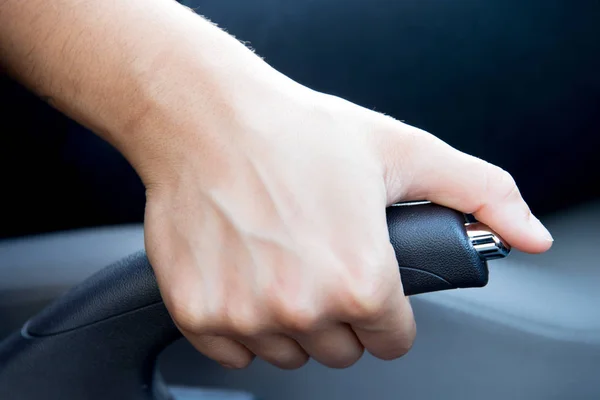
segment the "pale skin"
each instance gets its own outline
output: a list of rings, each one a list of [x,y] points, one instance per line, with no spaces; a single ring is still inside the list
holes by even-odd
[[[198,350],[226,367],[244,368],[257,356],[284,369],[298,368],[311,358],[336,369],[351,366],[366,350],[382,359],[398,358],[409,350],[416,334],[411,305],[403,294],[400,277],[386,227],[385,206],[399,201],[425,199],[474,215],[504,237],[514,248],[534,254],[549,250],[553,238],[530,211],[510,175],[499,168],[458,151],[428,133],[339,98],[308,89],[278,72],[229,34],[172,0],[91,1],[87,0],[0,0],[0,63],[5,70],[52,105],[89,128],[116,147],[135,168],[146,186],[145,244],[165,302],[177,326]]]

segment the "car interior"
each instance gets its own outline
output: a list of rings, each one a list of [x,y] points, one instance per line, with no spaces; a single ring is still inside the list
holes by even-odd
[[[247,370],[229,371],[198,353],[176,333],[159,301],[143,257],[144,188],[132,168],[115,150],[75,122],[63,116],[5,76],[0,76],[1,166],[4,189],[0,204],[6,215],[0,225],[0,399],[23,399],[16,387],[35,387],[39,379],[76,387],[69,374],[105,374],[94,391],[99,396],[129,399],[346,399],[529,399],[600,399],[600,273],[600,133],[600,2],[593,0],[450,0],[196,0],[182,2],[245,42],[274,67],[306,86],[355,102],[431,132],[458,149],[500,166],[512,174],[527,202],[552,233],[556,243],[548,253],[534,256],[514,251],[506,258],[489,262],[489,283],[484,287],[416,294],[411,299],[419,332],[414,347],[404,358],[385,362],[366,354],[358,363],[344,370],[329,369],[313,361],[296,371],[284,371],[257,359]],[[60,347],[44,345],[17,359],[20,344],[13,340],[25,324],[41,336],[71,331]],[[93,312],[108,316],[125,303],[138,307],[121,327],[79,334],[76,327],[90,325]],[[86,398],[63,386],[63,397],[41,393],[36,398]],[[57,321],[50,318],[57,309],[82,322]],[[24,108],[37,118],[21,118],[16,112]],[[138,369],[125,371],[121,365],[132,360]],[[104,364],[97,360],[101,351],[110,356]],[[140,382],[162,382],[139,390]],[[126,266],[126,276],[114,266]],[[55,301],[54,310],[41,311]]]

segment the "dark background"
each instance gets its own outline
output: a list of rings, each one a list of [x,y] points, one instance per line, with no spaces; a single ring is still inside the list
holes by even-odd
[[[379,0],[375,1],[341,0],[184,1],[250,45],[273,66],[300,82],[315,89],[337,95],[428,130],[459,149],[499,165],[512,173],[535,213],[542,215],[600,197],[599,131],[600,125],[600,2],[559,0]],[[140,181],[124,159],[100,139],[52,109],[3,75],[0,79],[0,172],[1,184],[0,209],[4,214],[0,222],[0,238],[87,226],[143,221],[144,191]]]

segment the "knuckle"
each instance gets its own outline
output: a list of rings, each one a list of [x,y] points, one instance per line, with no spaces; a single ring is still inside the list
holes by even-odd
[[[491,165],[491,167],[493,172],[490,174],[489,183],[488,182],[490,195],[500,201],[512,200],[520,195],[516,182],[510,173],[499,167]]]
[[[257,321],[237,318],[231,318],[228,324],[228,331],[237,336],[246,337],[252,337],[258,335],[262,330],[261,325]]]
[[[410,171],[413,169],[416,162],[422,155],[424,150],[431,150],[431,146],[435,144],[435,138],[431,134],[390,117],[383,115],[378,120],[377,126],[380,134],[370,136],[385,161],[386,179],[401,179],[405,182]]]
[[[386,247],[369,246],[371,250],[361,252],[360,256],[355,257],[355,262],[361,267],[356,270],[345,268],[345,276],[339,277],[338,282],[345,282],[345,285],[338,285],[336,295],[342,302],[345,312],[355,320],[371,320],[380,318],[386,310],[386,303],[392,294],[394,290],[400,290],[400,276],[398,272],[395,252],[389,241]]]
[[[264,331],[264,324],[255,312],[252,307],[245,307],[237,307],[227,313],[227,331],[237,336],[246,337],[253,337],[258,335]]]
[[[363,321],[376,320],[383,316],[385,312],[385,307],[386,301],[389,296],[388,283],[379,278],[371,278],[350,284],[343,296],[345,300],[347,312],[354,320],[359,320]]]
[[[300,304],[295,304],[289,301],[283,301],[278,305],[276,312],[276,317],[284,328],[293,332],[307,332],[313,330],[317,325],[319,321],[319,312],[316,308],[308,306],[303,306]]]
[[[208,325],[210,325],[209,319],[207,315],[197,307],[198,303],[184,300],[179,298],[171,302],[169,309],[169,311],[173,319],[182,330],[189,332],[198,332]]]
[[[446,145],[441,140],[434,135],[426,131],[406,124],[404,124],[404,128],[402,131],[404,139],[404,144],[406,147],[405,151],[410,153],[410,155],[413,159],[416,157],[422,157],[423,154],[430,154],[434,150],[439,150],[441,145],[442,146]]]

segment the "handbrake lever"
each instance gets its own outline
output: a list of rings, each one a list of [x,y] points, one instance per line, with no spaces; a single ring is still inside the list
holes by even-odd
[[[22,329],[0,343],[0,399],[5,400],[45,399],[50,400],[75,399],[97,400],[112,399],[147,400],[169,400],[171,395],[156,374],[156,356],[167,346],[181,336],[163,303],[151,266],[144,252],[140,251],[100,271],[72,289],[29,321]],[[391,242],[396,252],[405,294],[410,295],[449,289],[485,286],[488,280],[487,260],[506,256],[511,248],[483,224],[468,224],[464,214],[432,203],[411,203],[388,207],[387,218]]]
[[[459,288],[482,287],[488,283],[488,270],[487,261],[505,257],[510,253],[510,246],[498,235],[487,226],[479,222],[469,223],[464,214],[454,210],[427,202],[398,203],[387,209],[387,219],[390,239],[395,251],[405,294],[410,295]]]

